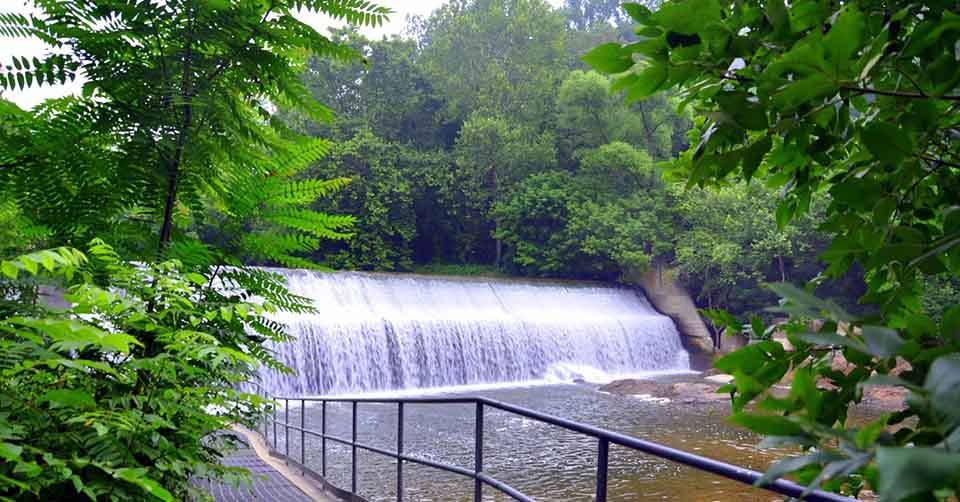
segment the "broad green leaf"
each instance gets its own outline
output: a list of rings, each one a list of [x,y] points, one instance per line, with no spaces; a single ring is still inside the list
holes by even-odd
[[[79,390],[60,389],[62,390],[51,390],[45,393],[42,400],[50,403],[51,408],[59,408],[64,407],[86,409],[92,408],[96,406],[96,401],[89,393]]]
[[[943,450],[920,447],[895,448],[891,447],[879,447],[877,451],[876,459],[878,472],[880,502],[898,502],[915,495],[932,492],[946,486],[948,481],[956,479],[960,473],[960,453],[949,453]]]
[[[19,260],[23,265],[24,269],[25,269],[32,274],[37,274],[38,270],[38,262],[31,256],[29,255],[19,256]]]
[[[904,342],[904,341],[895,330],[886,327],[865,325],[861,328],[862,336],[869,353],[877,357],[886,358],[895,356]]]
[[[771,0],[765,3],[765,14],[767,19],[774,28],[775,33],[782,35],[789,31],[789,16],[787,8],[783,0]]]
[[[819,464],[825,462],[825,454],[818,452],[802,456],[786,458],[773,463],[767,470],[761,478],[754,483],[754,486],[762,487],[786,475],[812,464]]]
[[[873,156],[880,161],[891,164],[898,164],[905,158],[913,154],[914,147],[909,135],[898,127],[889,123],[874,121],[861,131],[861,138],[864,144]]]
[[[722,9],[718,0],[683,0],[663,3],[660,8],[651,15],[650,19],[652,23],[662,27],[667,31],[672,31],[683,34],[696,34],[704,31],[706,27],[713,23],[721,21]]]
[[[805,290],[788,283],[768,283],[767,287],[790,304],[794,305],[798,313],[806,314],[817,317],[825,313],[832,317],[835,320],[847,322],[853,322],[855,318],[834,302],[830,300],[824,300],[817,297]]]
[[[790,5],[789,16],[791,32],[798,33],[816,27],[820,27],[826,16],[826,14],[823,8],[824,4],[816,0],[797,0]]]
[[[111,333],[102,337],[99,341],[100,346],[107,351],[126,353],[130,351],[130,345],[140,345],[136,338],[133,337],[124,333]]]
[[[766,435],[789,436],[804,436],[805,432],[803,428],[795,422],[785,417],[780,416],[762,415],[747,413],[735,413],[729,417],[730,421],[760,434]]]
[[[845,67],[852,68],[851,59],[862,45],[866,28],[866,19],[855,4],[847,4],[840,11],[828,32],[823,39],[828,57],[837,67]]]
[[[19,272],[19,268],[12,262],[4,260],[5,261],[0,262],[0,271],[6,276],[11,279],[16,279]]]
[[[897,200],[892,197],[885,197],[877,203],[873,210],[873,223],[878,226],[883,226],[887,224],[897,208]]]
[[[836,92],[837,86],[833,81],[824,75],[820,74],[815,74],[787,84],[778,90],[774,98],[777,105],[788,111],[793,110],[812,101],[819,102],[825,97]]]
[[[625,100],[629,104],[647,98],[660,90],[662,85],[666,82],[668,75],[668,71],[666,66],[654,62],[637,75],[638,80],[628,88]]]
[[[746,148],[743,153],[742,163],[742,169],[745,179],[749,182],[762,163],[764,158],[772,147],[772,139],[765,135]]]
[[[11,462],[18,460],[24,448],[15,444],[0,441],[0,458],[4,459]]]
[[[43,468],[35,462],[21,462],[16,462],[13,472],[21,478],[27,478],[27,479],[36,477],[43,472]]]
[[[798,333],[793,336],[799,339],[810,344],[821,345],[841,346],[851,348],[865,353],[866,347],[858,341],[852,338],[833,333]]]
[[[925,389],[930,392],[931,402],[933,406],[954,419],[960,421],[960,354],[955,353],[939,357],[931,366],[924,385]]]
[[[632,67],[634,63],[630,52],[624,51],[620,44],[614,43],[607,43],[594,48],[581,58],[583,61],[595,69],[603,73],[615,74],[624,72]]]
[[[117,478],[128,482],[138,486],[149,494],[157,498],[166,502],[170,502],[174,500],[173,496],[156,481],[148,477],[145,469],[120,468],[113,471],[113,475]]]
[[[775,214],[776,223],[778,228],[782,230],[788,225],[794,214],[794,205],[787,201],[781,201],[778,205]]]
[[[638,3],[621,3],[621,8],[625,10],[632,19],[638,23],[644,23],[651,14],[650,9],[643,5]]]
[[[749,130],[764,130],[768,128],[768,123],[765,108],[758,103],[753,102],[745,95],[741,93],[721,93],[714,97],[721,109],[721,110],[731,116],[737,124]]]
[[[946,310],[944,313],[941,324],[941,334],[944,338],[949,339],[960,340],[960,305],[954,305]]]

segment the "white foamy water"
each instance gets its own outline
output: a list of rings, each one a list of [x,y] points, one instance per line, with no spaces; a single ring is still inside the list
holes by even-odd
[[[264,370],[261,383],[273,394],[293,395],[352,394],[364,392],[438,390],[462,386],[532,385],[580,379],[602,383],[618,376],[689,370],[688,358],[672,321],[654,310],[643,296],[629,289],[569,283],[362,273],[322,273],[299,270],[283,270],[291,291],[313,299],[320,313],[309,315],[281,315],[276,319],[287,324],[296,340],[273,347],[282,363],[296,371],[296,375],[280,375]]]

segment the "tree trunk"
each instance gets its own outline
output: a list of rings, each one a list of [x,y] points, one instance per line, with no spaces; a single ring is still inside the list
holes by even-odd
[[[192,125],[192,97],[193,90],[190,75],[192,63],[192,44],[193,30],[195,18],[191,16],[187,31],[182,74],[180,84],[180,97],[183,101],[182,112],[182,118],[173,155],[170,161],[168,169],[167,192],[165,196],[163,218],[159,238],[158,254],[162,253],[164,249],[171,239],[173,226],[173,212],[177,197],[178,182],[182,163],[183,153]]]
[[[781,277],[781,282],[785,282],[787,281],[785,268],[784,259],[782,255],[778,256],[778,260],[780,273]]]
[[[184,117],[181,130],[178,137],[175,151],[169,167],[167,189],[163,217],[163,222],[161,227],[159,243],[159,250],[161,253],[171,238],[173,225],[172,223],[173,215],[173,211],[176,201],[179,175],[182,158],[187,136],[192,123],[192,107],[188,104],[184,106]]]
[[[494,267],[499,268],[501,264],[502,254],[502,239],[495,237],[495,256]],[[498,201],[498,174],[495,165],[491,165],[491,179],[493,187],[494,201]],[[499,221],[494,219],[494,235],[496,235],[499,228]]]

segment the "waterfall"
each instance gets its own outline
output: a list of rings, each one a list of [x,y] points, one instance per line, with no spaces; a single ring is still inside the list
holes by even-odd
[[[263,369],[260,382],[274,394],[311,395],[533,381],[549,378],[589,378],[592,372],[613,375],[689,370],[688,358],[672,320],[654,311],[644,296],[630,289],[570,282],[516,280],[351,272],[323,273],[300,270],[276,270],[285,276],[292,292],[313,299],[319,312],[309,315],[279,314],[276,318],[287,325],[295,340],[272,346],[281,362],[295,371],[295,375],[282,375]]]

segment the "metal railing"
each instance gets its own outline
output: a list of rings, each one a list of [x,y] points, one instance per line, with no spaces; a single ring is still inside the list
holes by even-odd
[[[485,473],[483,459],[484,413],[486,409],[495,409],[555,426],[597,439],[597,452],[595,498],[596,502],[605,502],[607,498],[609,447],[614,444],[674,462],[752,486],[762,477],[763,473],[686,452],[659,444],[510,404],[481,397],[468,397],[354,398],[329,398],[273,397],[274,402],[283,402],[283,421],[279,422],[277,406],[264,423],[263,436],[276,454],[327,482],[327,442],[331,441],[351,448],[351,485],[349,491],[335,486],[337,490],[358,498],[358,448],[397,460],[396,483],[396,497],[398,502],[403,500],[404,462],[415,463],[474,479],[474,502],[481,502],[484,484],[517,500],[526,502],[535,500],[512,486]],[[404,454],[404,408],[406,404],[473,404],[475,408],[474,464],[472,469]],[[398,413],[396,451],[359,443],[357,439],[357,408],[359,403],[396,403]],[[819,490],[807,491],[806,487],[787,480],[779,479],[759,487],[766,490],[790,497],[813,502],[856,502],[852,499],[836,494]],[[350,439],[327,434],[327,403],[352,403],[352,426]],[[305,443],[307,434],[321,440],[321,472],[317,473],[307,467]],[[304,427],[307,402],[321,404],[321,431],[315,431]],[[300,433],[300,462],[290,455],[290,430]],[[290,403],[299,401],[300,411],[299,425],[289,423]],[[276,451],[279,425],[284,430],[284,452]],[[273,442],[268,438],[272,424]]]

